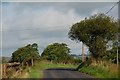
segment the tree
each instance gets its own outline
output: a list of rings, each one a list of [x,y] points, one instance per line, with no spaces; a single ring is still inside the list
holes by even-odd
[[[106,50],[106,44],[110,41],[112,41],[116,39],[117,31],[117,21],[116,21],[112,18],[104,14],[97,14],[95,15],[88,18],[88,19],[86,18],[83,20],[77,23],[76,23],[73,25],[72,26],[68,34],[69,38],[78,42],[82,42],[81,41],[86,45],[87,45],[92,56],[97,60],[98,58],[102,58],[105,54]]]
[[[12,54],[12,58],[11,62],[20,62],[21,64],[24,63],[25,64],[26,63],[30,65],[33,65],[33,60],[40,58],[39,57],[38,49],[38,45],[35,43],[31,44],[33,45],[29,44],[27,46],[19,48],[14,52]]]
[[[70,59],[70,54],[69,56],[70,50],[67,46],[67,44],[63,43],[59,44],[61,43],[54,43],[50,45],[49,45],[46,47],[41,55],[41,57],[50,61],[61,62],[66,62],[69,57]]]
[[[117,52],[117,47],[119,52],[120,50],[120,46],[116,46],[114,43],[112,49],[108,50],[107,49],[106,56],[104,56],[105,58],[106,59],[114,63],[117,63],[117,54],[116,56]],[[120,54],[118,57],[119,62],[120,64]]]

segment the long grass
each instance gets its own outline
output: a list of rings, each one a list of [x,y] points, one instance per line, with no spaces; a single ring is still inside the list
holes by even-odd
[[[28,72],[29,73],[28,67],[24,66],[22,66],[22,72],[20,76],[17,78],[28,78],[29,76]]]
[[[116,64],[111,63],[107,61],[102,61],[98,63],[94,62],[89,66],[82,67],[79,71],[83,72],[96,77],[99,78],[118,78],[118,69]]]

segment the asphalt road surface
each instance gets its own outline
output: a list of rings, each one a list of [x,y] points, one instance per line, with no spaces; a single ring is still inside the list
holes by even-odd
[[[52,69],[47,69],[43,71],[43,75],[44,73],[43,77],[46,78],[92,78],[94,77],[90,76],[87,74],[79,72],[74,69],[68,68],[50,68]]]

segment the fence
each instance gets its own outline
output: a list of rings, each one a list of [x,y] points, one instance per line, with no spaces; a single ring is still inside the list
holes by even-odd
[[[13,62],[15,63],[7,63],[1,64],[1,68],[2,66],[1,70],[2,68],[1,73],[2,71],[1,75],[2,73],[2,78],[8,78],[12,76],[15,77],[16,76],[20,76],[21,75],[21,71],[22,71],[20,63],[19,63]],[[13,74],[14,72],[14,76]]]

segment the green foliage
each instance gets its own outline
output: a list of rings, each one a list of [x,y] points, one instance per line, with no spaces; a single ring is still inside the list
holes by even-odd
[[[78,64],[82,63],[82,60],[78,58],[73,58],[73,62],[74,64]]]
[[[41,56],[41,57],[50,61],[59,62],[65,62],[66,64],[67,60],[69,60],[71,58],[69,54],[70,53],[70,49],[68,48],[66,44],[62,43],[61,44],[59,43],[54,43],[52,44],[47,46],[44,50]]]
[[[87,19],[86,17],[84,20],[83,20],[77,23],[76,23],[73,25],[72,26],[68,34],[71,39],[76,41],[78,42],[82,41],[83,43],[89,47],[89,51],[93,54],[91,54],[94,58],[99,59],[97,58],[102,58],[104,56],[106,49],[106,45],[108,42],[109,41],[115,40],[116,39],[117,31],[117,23],[114,19],[110,17],[105,15],[106,14],[98,14],[93,16],[92,16]]]
[[[39,58],[38,47],[36,43],[31,44],[33,45],[29,44],[27,46],[19,48],[14,52],[12,54],[12,58],[11,62],[15,62],[26,63],[27,62],[32,64],[32,62],[30,62],[32,58],[33,60]]]
[[[120,45],[119,47],[113,46],[113,48],[112,49],[107,51],[105,57],[104,55],[105,59],[106,59],[110,61],[110,62],[117,63],[117,47],[119,52],[120,50]],[[118,58],[120,64],[120,55],[118,55]]]

